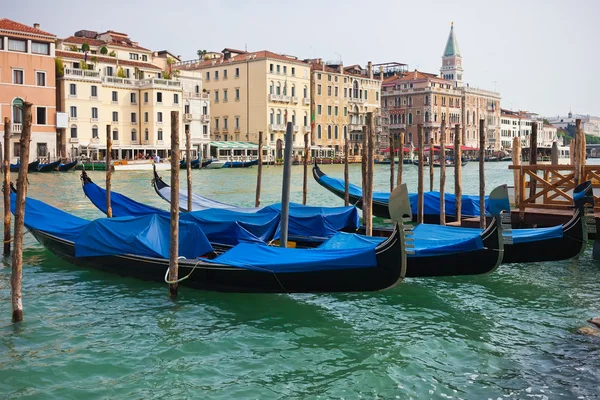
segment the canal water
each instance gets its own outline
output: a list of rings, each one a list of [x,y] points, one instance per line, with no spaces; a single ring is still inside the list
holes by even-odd
[[[561,262],[504,265],[488,276],[451,278],[407,279],[398,287],[381,293],[264,295],[210,293],[181,288],[178,300],[169,300],[166,286],[75,267],[51,255],[26,233],[23,278],[24,323],[10,323],[10,261],[4,259],[0,265],[0,398],[64,399],[75,398],[332,399],[454,398],[473,399],[585,399],[600,398],[600,338],[585,337],[575,332],[589,318],[600,315],[600,265],[592,261],[589,248],[580,259]],[[30,174],[29,196],[90,219],[102,216],[82,194],[78,172],[58,174]],[[223,201],[248,207],[254,203],[256,168],[244,170],[193,170],[194,192]],[[147,203],[167,209],[167,204],[155,195],[150,185],[150,172],[118,172],[113,175],[113,190]],[[282,167],[264,168],[262,198],[264,204],[280,201]],[[506,163],[486,164],[487,193],[494,185],[513,182]],[[341,201],[309,179],[309,204],[329,206],[340,205]],[[464,167],[464,194],[478,194],[478,168],[474,162]],[[375,190],[389,191],[389,166],[375,166]],[[292,201],[301,200],[302,167],[293,167]],[[405,166],[405,179],[411,191],[416,191],[416,166]],[[326,165],[321,168],[332,176],[343,177],[343,165]],[[351,180],[360,185],[360,165],[351,165]],[[103,186],[104,173],[90,172],[92,179]],[[452,190],[453,176],[449,169],[447,190]]]

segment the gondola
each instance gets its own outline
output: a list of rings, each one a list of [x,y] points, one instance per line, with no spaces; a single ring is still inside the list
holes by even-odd
[[[213,162],[213,159],[208,159],[206,160],[201,163],[201,167],[204,168],[205,168]]]
[[[392,235],[381,243],[358,248],[334,249],[302,249],[274,247],[252,243],[241,243],[218,255],[198,225],[187,221],[180,221],[179,270],[182,285],[210,291],[267,293],[376,291],[391,288],[401,282],[406,272],[406,258],[402,222],[398,223]],[[57,256],[75,265],[94,268],[116,274],[160,282],[166,281],[169,265],[169,217],[154,214],[138,217],[106,218],[90,221],[79,218],[34,199],[28,198],[25,207],[25,226],[43,246]],[[14,192],[11,197],[11,208],[13,212],[16,199]]]
[[[433,163],[433,167],[435,168],[439,168],[441,167],[441,163],[438,161],[434,161]],[[449,168],[454,168],[455,166],[455,164],[454,163],[448,164],[450,163],[446,163],[446,167]],[[465,160],[462,160],[461,165],[463,167],[469,162]],[[418,166],[419,164],[418,160],[413,160],[412,164]],[[429,166],[429,162],[424,162],[424,166]]]
[[[34,161],[28,164],[28,172],[37,172],[38,167],[40,163],[39,159]],[[10,171],[13,172],[19,172],[20,164],[10,164]]]
[[[228,161],[223,164],[222,168],[245,168],[254,166],[258,165],[258,159],[254,159],[256,160],[246,161]]]
[[[61,160],[57,160],[57,161],[51,163],[43,164],[39,164],[37,170],[37,172],[51,172],[56,171],[56,170],[59,166],[61,164]]]
[[[414,277],[423,277],[469,275],[482,274],[492,272],[502,260],[503,248],[500,220],[496,217],[485,231],[464,229],[422,224],[414,229],[414,254],[408,255],[407,276]],[[386,236],[373,238],[360,235],[347,235],[339,224],[336,230],[321,231],[320,238],[315,238],[301,242],[302,246],[322,246],[326,248],[337,248],[358,247],[365,243],[378,244],[394,232],[390,229],[373,229],[374,235]],[[146,213],[165,212],[137,202],[122,195],[112,193],[113,211],[118,210],[116,216],[138,216]],[[105,192],[86,177],[84,181],[84,190],[87,196],[101,211],[105,212]],[[492,192],[498,199],[496,203],[501,203],[502,207],[496,205],[496,209],[509,210],[509,205],[507,191],[504,185]],[[294,232],[296,237],[306,235],[301,224],[289,224],[299,230]],[[155,180],[168,187],[160,178],[156,176]],[[237,214],[243,219],[245,214]],[[403,214],[410,215],[410,210]],[[181,215],[186,218],[186,213]]]
[[[61,163],[58,167],[58,171],[62,172],[66,172],[71,170],[77,166],[78,160],[74,160],[74,161],[64,164]]]
[[[313,177],[320,185],[342,199],[344,199],[344,181],[340,179],[332,178],[323,173],[316,162],[313,167]],[[440,196],[439,192],[426,192],[424,195],[424,222],[429,223],[439,223],[439,214]],[[373,215],[382,218],[390,218],[388,207],[389,196],[389,192],[373,192]],[[462,215],[466,217],[473,216],[480,216],[479,196],[462,195]],[[362,188],[349,183],[349,199],[350,203],[362,209]],[[445,205],[447,221],[451,221],[454,213],[455,215],[455,196],[449,193],[445,195]],[[413,215],[416,216],[417,212],[417,194],[409,194],[409,198]],[[487,196],[486,198],[486,208],[487,206]]]

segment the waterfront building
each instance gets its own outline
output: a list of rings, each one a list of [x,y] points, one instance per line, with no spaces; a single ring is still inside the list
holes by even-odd
[[[60,71],[57,77],[57,104],[59,111],[67,114],[68,124],[61,136],[62,155],[74,157],[81,155],[101,159],[105,157],[107,126],[113,141],[113,156],[117,159],[132,159],[144,155],[157,153],[161,158],[167,157],[171,144],[171,111],[180,111],[180,144],[184,126],[182,119],[183,104],[183,91],[182,82],[176,79],[173,70],[153,64],[153,52],[130,39],[127,34],[110,30],[102,33],[82,30],[67,38],[58,41],[56,56]]]
[[[366,112],[373,112],[375,119],[381,106],[380,98],[382,78],[374,76],[373,65],[369,61],[366,70],[359,65],[344,67],[342,61],[331,61],[324,63],[322,59],[307,60],[311,67],[311,84],[312,136],[312,144],[313,156],[343,156],[345,138],[349,138],[349,155],[357,155],[361,154],[363,134],[362,129],[366,122]]]
[[[502,148],[507,150],[512,148],[513,137],[519,137],[522,147],[530,147],[530,137],[534,124],[538,125],[537,147],[551,147],[553,143],[558,140],[557,129],[551,125],[544,124],[543,119],[536,114],[523,111],[513,111],[505,109],[501,109],[501,133],[500,135]]]
[[[600,117],[590,116],[591,115],[574,114],[570,111],[567,116],[563,116],[547,117],[549,123],[559,129],[566,129],[568,125],[575,125],[577,119],[581,119],[581,127],[584,133],[588,135],[596,136],[600,136]]]
[[[294,56],[273,53],[265,50],[254,52],[225,48],[218,57],[180,62],[174,65],[184,77],[191,71],[201,71],[204,87],[211,99],[211,140],[216,141],[237,141],[257,143],[259,132],[263,132],[263,143],[269,148],[273,149],[274,157],[282,159],[286,122],[291,121],[293,125],[294,154],[302,154],[304,146],[304,134],[310,134],[310,109],[311,99],[310,65]]]
[[[55,50],[55,35],[41,30],[38,23],[32,27],[4,18],[0,22],[0,135],[4,135],[4,117],[11,119],[10,159],[13,164],[20,160],[20,146],[19,141],[22,130],[23,116],[20,106],[26,101],[33,103],[32,112],[32,122],[30,152],[29,160],[22,160],[22,162],[29,162],[38,159],[42,162],[47,162],[56,158],[56,99],[54,54]]]

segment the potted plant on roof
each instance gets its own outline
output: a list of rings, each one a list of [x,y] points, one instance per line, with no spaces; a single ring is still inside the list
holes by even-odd
[[[100,49],[100,52],[102,55],[106,55],[108,52],[108,50],[106,46],[102,46]]]
[[[88,43],[86,42],[84,42],[81,47],[81,51],[85,53],[90,51],[90,47]]]

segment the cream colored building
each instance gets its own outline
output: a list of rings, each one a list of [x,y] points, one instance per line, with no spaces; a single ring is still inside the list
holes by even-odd
[[[369,62],[367,68],[363,69],[358,65],[344,67],[342,61],[332,61],[325,63],[321,59],[307,60],[311,66],[311,77],[312,99],[311,104],[314,128],[312,132],[312,156],[342,156],[344,149],[344,138],[350,138],[350,155],[359,155],[362,144],[362,129],[366,122],[366,112],[373,112],[375,117],[380,108],[381,79],[374,77],[372,62]]]
[[[294,135],[294,148],[298,154],[304,147],[303,135],[310,132],[310,65],[292,56],[278,54],[267,51],[248,52],[227,48],[221,52],[222,57],[205,60],[195,60],[182,62],[174,65],[184,77],[191,71],[200,71],[203,79],[204,90],[209,94],[211,103],[211,139],[215,141],[236,141],[257,143],[259,132],[263,132],[263,143],[276,149],[274,156],[281,159],[287,120],[293,123]]]
[[[108,125],[113,142],[113,157],[118,158],[136,158],[141,154],[157,154],[161,157],[167,157],[171,144],[171,111],[180,112],[179,134],[181,139],[184,129],[184,103],[182,82],[168,76],[167,71],[153,64],[153,52],[130,40],[126,34],[110,31],[99,33],[91,31],[79,31],[73,36],[59,41],[56,56],[62,61],[64,68],[62,76],[57,77],[57,106],[59,110],[68,114],[68,126],[62,136],[62,154],[74,156],[84,154],[94,158],[104,158],[106,151],[106,130]],[[86,52],[85,44],[90,47]]]

